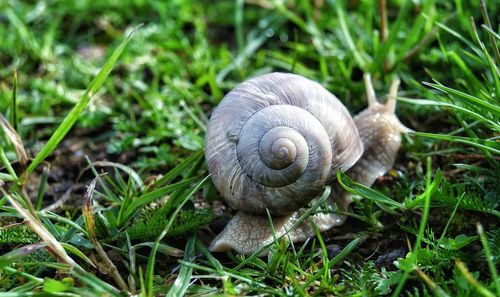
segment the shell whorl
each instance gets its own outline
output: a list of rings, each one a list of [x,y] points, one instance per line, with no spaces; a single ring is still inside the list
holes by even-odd
[[[329,180],[337,169],[346,170],[356,162],[363,152],[363,147],[354,123],[347,110],[338,99],[318,84],[299,75],[280,73],[271,73],[251,79],[239,85],[227,94],[212,115],[207,129],[205,154],[210,172],[215,185],[225,199],[231,206],[248,213],[266,215],[266,207],[272,215],[282,215],[290,213],[304,206],[317,195]]]

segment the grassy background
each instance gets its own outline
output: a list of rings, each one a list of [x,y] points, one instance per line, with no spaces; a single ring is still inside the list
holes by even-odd
[[[491,0],[483,6],[469,1],[386,1],[321,1],[155,1],[44,1],[7,1],[0,3],[0,109],[3,116],[0,143],[0,252],[0,296],[23,296],[31,292],[42,295],[117,295],[127,290],[144,296],[163,295],[240,294],[373,296],[382,295],[431,296],[500,296],[500,286],[496,270],[500,257],[499,203],[500,57],[498,53],[500,5]],[[245,79],[272,71],[294,72],[313,79],[338,96],[353,114],[365,108],[363,72],[371,72],[377,93],[385,95],[394,74],[402,79],[398,108],[399,119],[416,132],[406,136],[393,170],[379,180],[371,191],[338,176],[362,198],[353,205],[348,223],[303,245],[290,246],[284,240],[274,243],[269,258],[209,254],[206,247],[214,232],[219,231],[233,211],[225,208],[208,178],[201,152],[209,112],[231,88]]]

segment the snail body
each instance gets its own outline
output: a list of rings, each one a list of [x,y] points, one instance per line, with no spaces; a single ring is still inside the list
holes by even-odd
[[[350,195],[336,184],[334,176],[336,170],[342,170],[359,182],[369,186],[392,166],[401,142],[401,133],[406,129],[399,121],[394,113],[397,84],[392,85],[388,103],[384,105],[377,102],[369,77],[365,77],[369,107],[353,119],[340,101],[320,85],[299,75],[280,73],[270,73],[244,82],[227,94],[213,113],[207,129],[205,155],[214,184],[229,205],[239,210],[222,232],[213,241],[210,248],[214,251],[223,251],[231,248],[242,254],[250,254],[287,232],[291,241],[302,241],[314,235],[313,224],[322,232],[345,222],[345,217],[333,213],[313,215],[294,230],[290,230],[300,217],[308,203],[319,195],[326,185],[332,185],[332,194],[327,203],[345,210],[352,200]],[[272,217],[272,228],[268,221],[267,211]]]

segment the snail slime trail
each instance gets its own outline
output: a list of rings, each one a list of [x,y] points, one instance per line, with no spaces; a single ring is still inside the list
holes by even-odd
[[[337,208],[345,210],[352,200],[350,195],[341,189],[335,182],[335,170],[345,171],[356,180],[369,186],[381,175],[391,168],[401,141],[400,133],[405,130],[394,113],[397,84],[393,84],[388,102],[384,105],[377,102],[369,76],[365,76],[369,106],[353,119],[340,100],[317,83],[298,75],[282,73],[271,73],[245,81],[228,93],[214,111],[208,125],[206,136],[205,156],[214,184],[227,203],[238,211],[222,232],[213,241],[210,247],[211,251],[223,251],[233,249],[242,254],[252,254],[278,237],[287,233],[291,241],[302,241],[314,236],[313,223],[321,232],[344,223],[346,217],[332,213]],[[326,185],[331,185],[333,190],[328,200],[331,212],[312,215],[295,229],[291,229],[306,210],[307,205],[322,193]],[[380,146],[390,146],[389,153],[380,154]],[[273,229],[269,224],[267,210],[272,215]]]

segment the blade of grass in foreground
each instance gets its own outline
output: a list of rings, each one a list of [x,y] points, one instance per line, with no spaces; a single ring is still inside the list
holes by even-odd
[[[500,116],[500,107],[494,104],[482,99],[460,91],[445,86],[438,83],[433,83],[423,82],[423,84],[431,87],[441,91],[447,94],[456,96],[460,98],[464,101],[475,106],[479,106],[497,116]]]
[[[491,152],[496,154],[500,154],[500,145],[498,142],[490,140],[486,140],[475,138],[465,137],[453,136],[438,134],[418,132],[411,132],[412,135],[436,139],[439,140],[443,140],[451,142],[456,142],[461,143],[479,148],[484,149]]]
[[[367,238],[363,237],[360,237],[362,238],[356,238],[353,240],[343,248],[341,252],[332,259],[329,261],[327,266],[325,265],[321,270],[327,269],[331,269],[342,260],[347,256],[361,243]],[[322,273],[317,273],[310,277],[309,277],[307,281],[301,286],[301,290],[306,290],[310,285],[312,283],[318,279],[322,276]]]
[[[38,243],[40,244],[35,244],[24,246],[20,248],[11,251],[5,254],[0,256],[0,269],[2,269],[7,266],[8,266],[13,263],[18,261],[21,258],[30,254],[35,251],[45,247],[48,244],[42,243]]]
[[[201,187],[210,177],[210,174],[201,181],[190,191],[185,192],[179,199],[179,203],[176,207],[175,211],[170,215],[170,218],[165,227],[163,231],[156,240],[154,245],[151,250],[146,270],[146,283],[144,288],[148,297],[153,296],[154,291],[153,284],[154,269],[157,251],[161,240],[165,237],[177,216],[180,211],[185,204]],[[172,199],[172,197],[169,198]]]
[[[498,278],[498,274],[494,263],[493,262],[493,255],[492,257],[491,251],[487,242],[487,239],[482,225],[478,222],[476,225],[477,227],[477,231],[480,237],[481,242],[483,246],[483,248],[491,275],[492,275],[492,279],[496,290],[497,296],[500,296],[500,279]]]
[[[200,158],[204,157],[203,156],[203,152],[204,151],[200,150],[189,157],[183,161],[167,173],[162,177],[153,183],[150,187],[151,188],[157,188],[161,187],[165,185],[183,173],[187,171],[189,167],[196,163],[200,161]]]
[[[432,158],[428,157],[426,167],[427,167],[426,178],[426,191],[423,193],[427,193],[424,198],[424,207],[422,213],[422,217],[420,223],[418,235],[414,244],[412,252],[411,261],[416,267],[417,259],[417,255],[416,251],[421,248],[421,243],[424,237],[425,228],[426,228],[429,215],[431,200],[431,194],[427,190],[431,186],[432,164],[431,159]],[[397,286],[393,292],[392,297],[400,296],[400,294],[410,274],[410,270],[404,270],[403,274],[400,279]]]
[[[468,269],[464,262],[458,259],[455,259],[455,263],[458,270],[469,284],[473,286],[479,294],[485,297],[494,297],[495,295],[484,286],[482,285]]]
[[[320,207],[326,200],[330,196],[331,190],[331,186],[326,186],[324,192],[322,195],[310,208],[305,211],[286,233],[278,237],[277,238],[273,231],[274,238],[273,242],[270,243],[263,246],[237,265],[233,270],[238,271],[253,260],[263,254],[264,250],[268,249],[270,247],[279,239],[287,235],[287,233],[293,230],[296,230],[299,225],[316,211],[316,209]]]
[[[125,210],[123,216],[123,220],[127,220],[131,218],[131,216],[143,206],[154,201],[163,197],[170,192],[175,191],[187,186],[197,178],[188,178],[188,179],[154,190],[148,193],[142,195],[132,202],[130,204]]]
[[[101,296],[119,296],[119,290],[114,287],[106,282],[100,279],[91,273],[87,272],[80,268],[74,268],[71,270],[71,274],[79,279],[83,283],[94,289],[97,293],[101,293]]]
[[[25,174],[30,174],[44,159],[48,157],[62,140],[76,122],[79,116],[85,109],[94,95],[96,94],[113,68],[128,43],[131,39],[137,27],[128,36],[118,47],[108,59],[97,75],[92,81],[87,89],[80,99],[56,130],[50,139],[29,165]]]
[[[183,265],[181,268],[177,278],[174,282],[171,288],[166,295],[167,297],[184,296],[191,282],[191,278],[193,270],[193,267]],[[184,262],[191,262],[195,257],[195,247],[196,237],[192,236],[188,241],[186,245],[184,257]]]
[[[80,267],[73,259],[69,257],[59,241],[53,236],[40,221],[40,220],[22,206],[13,196],[8,193],[0,186],[0,192],[12,205],[19,214],[25,219],[27,223],[34,232],[47,244],[50,251],[55,255],[63,262],[73,267]]]
[[[389,206],[394,207],[401,210],[405,209],[405,205],[394,200],[372,189],[354,181],[350,178],[344,173],[340,171],[337,171],[336,176],[337,180],[344,189],[349,192],[354,194],[359,195],[367,199]]]
[[[447,102],[435,101],[433,100],[417,99],[401,97],[398,97],[398,101],[406,102],[407,103],[416,105],[435,106],[447,107],[453,109],[462,113],[476,120],[483,122],[499,132],[500,130],[500,123],[497,123],[489,119],[484,115],[466,108],[453,104]]]
[[[14,74],[13,84],[13,88],[11,98],[11,123],[15,131],[17,131],[18,120],[17,111],[17,83],[18,85],[17,71],[15,71]]]

